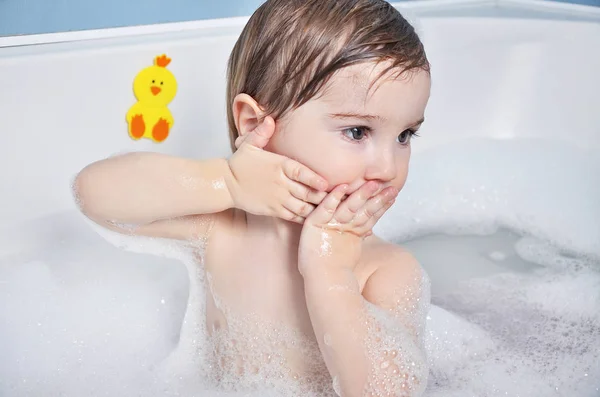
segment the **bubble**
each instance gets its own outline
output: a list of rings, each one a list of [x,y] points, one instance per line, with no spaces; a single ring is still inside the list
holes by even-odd
[[[489,254],[490,259],[494,260],[495,261],[502,261],[506,259],[506,254],[502,253],[504,252],[496,251],[494,251]]]
[[[333,381],[332,383],[333,389],[337,396],[342,396],[341,391],[341,387],[339,377],[335,376],[333,377]]]

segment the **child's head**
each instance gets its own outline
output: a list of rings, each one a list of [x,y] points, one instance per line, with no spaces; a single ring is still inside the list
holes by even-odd
[[[410,137],[422,120],[429,93],[429,64],[422,44],[413,27],[385,0],[267,0],[251,17],[232,51],[228,68],[227,109],[232,149],[237,135],[246,133],[260,125],[270,115],[276,122],[276,131],[267,149],[298,160],[329,180],[330,184],[351,183],[351,191],[369,179],[378,179],[401,188],[405,181],[410,151]]]

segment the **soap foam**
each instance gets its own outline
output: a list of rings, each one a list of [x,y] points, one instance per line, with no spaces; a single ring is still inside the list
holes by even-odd
[[[425,396],[564,396],[583,397],[600,395],[600,186],[596,181],[600,168],[597,159],[564,144],[536,141],[484,141],[458,142],[413,156],[409,181],[393,207],[374,230],[388,239],[400,242],[434,233],[486,235],[506,227],[522,235],[513,248],[520,258],[537,265],[524,272],[511,271],[463,281],[459,289],[434,296],[423,337],[430,372]],[[209,363],[199,360],[210,351],[204,330],[204,280],[198,269],[198,258],[188,246],[165,240],[119,235],[94,227],[105,239],[100,239],[79,217],[51,221],[67,223],[72,233],[50,250],[32,251],[0,261],[0,395],[89,396],[282,396],[293,392],[217,390],[211,385]],[[448,266],[441,251],[438,266]],[[385,316],[372,307],[373,316]],[[329,391],[337,384],[330,379]]]

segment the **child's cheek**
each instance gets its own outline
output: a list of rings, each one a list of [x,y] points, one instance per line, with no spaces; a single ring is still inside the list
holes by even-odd
[[[363,166],[362,168],[359,163],[336,162],[335,164],[332,160],[327,166],[321,175],[329,182],[329,191],[342,184],[349,184],[349,193],[350,193],[358,189],[365,182]]]
[[[402,159],[397,165],[397,175],[395,179],[392,183],[394,187],[401,191],[405,184],[408,177],[409,165],[409,159]]]

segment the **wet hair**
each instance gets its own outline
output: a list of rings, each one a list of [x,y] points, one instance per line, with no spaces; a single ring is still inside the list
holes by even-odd
[[[276,119],[284,116],[288,111],[299,107],[317,95],[335,72],[352,65],[368,62],[389,62],[380,75],[393,71],[399,75],[410,70],[420,69],[429,72],[429,64],[423,45],[413,27],[394,7],[384,0],[268,0],[252,15],[234,46],[228,62],[227,79],[227,111],[231,148],[235,151],[234,143],[238,135],[234,120],[232,107],[235,96],[243,92],[254,98],[267,114]]]

